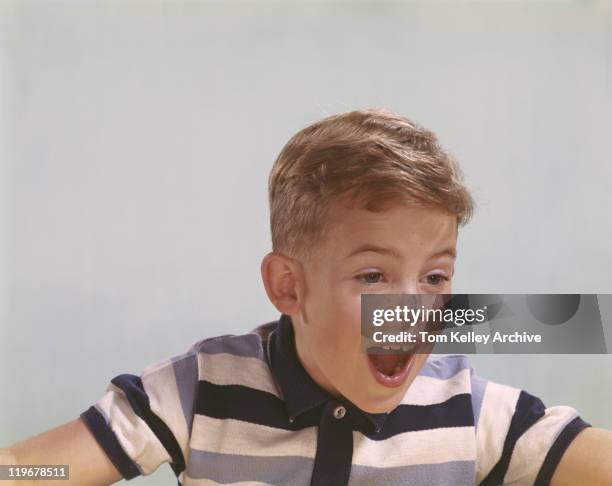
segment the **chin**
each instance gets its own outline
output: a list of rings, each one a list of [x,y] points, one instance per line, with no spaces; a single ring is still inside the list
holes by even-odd
[[[401,403],[401,399],[389,404],[368,404],[370,406],[358,407],[365,412],[372,414],[388,413],[392,411]]]
[[[402,393],[392,397],[381,397],[368,399],[352,402],[363,411],[369,413],[389,413],[398,406],[401,402],[405,393],[405,389]]]

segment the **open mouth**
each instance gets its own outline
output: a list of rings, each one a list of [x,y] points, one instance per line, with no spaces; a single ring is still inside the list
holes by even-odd
[[[389,387],[396,387],[401,385],[406,379],[414,361],[415,357],[415,353],[403,353],[401,354],[368,354],[367,359],[370,370],[377,381],[383,385]]]

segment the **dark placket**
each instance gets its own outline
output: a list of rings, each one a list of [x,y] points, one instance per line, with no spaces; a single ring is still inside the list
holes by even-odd
[[[317,446],[310,486],[344,486],[348,484],[351,469],[353,448],[353,436],[351,423],[345,407],[338,402],[330,401],[324,406],[318,429]]]

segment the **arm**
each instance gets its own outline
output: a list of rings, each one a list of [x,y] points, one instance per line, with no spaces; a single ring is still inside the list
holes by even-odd
[[[27,464],[38,465],[69,464],[69,481],[61,481],[61,485],[98,486],[105,486],[120,481],[122,477],[92,435],[82,420],[78,418],[45,432],[15,444],[8,448],[0,451],[0,464],[26,465]],[[20,480],[14,482],[16,486],[27,486],[31,484],[49,484],[49,481],[40,480],[36,481],[28,481]]]
[[[612,484],[612,431],[595,428],[587,428],[578,434],[564,453],[551,480],[551,486],[567,486],[579,484],[587,484],[593,486],[603,486]]]
[[[194,400],[198,382],[198,356],[200,341],[189,348],[187,353],[149,365],[140,376],[124,374],[114,377],[101,398],[74,420],[0,451],[0,464],[33,465],[68,464],[70,480],[61,484],[84,486],[105,486],[121,480],[151,474],[163,463],[171,462],[176,475],[184,470],[192,417],[185,417],[183,410],[194,410]],[[48,481],[31,482],[20,480],[13,486],[28,486],[32,484],[52,484]]]

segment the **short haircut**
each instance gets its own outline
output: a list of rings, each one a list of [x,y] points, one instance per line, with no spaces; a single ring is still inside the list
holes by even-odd
[[[327,117],[299,131],[287,142],[274,163],[268,182],[272,244],[273,249],[291,257],[309,259],[312,250],[325,236],[327,228],[327,212],[332,202],[341,200],[356,208],[378,211],[396,203],[407,203],[440,209],[456,216],[458,227],[466,224],[473,213],[475,202],[464,185],[461,170],[451,155],[440,146],[434,133],[395,113],[381,109],[364,109]]]

